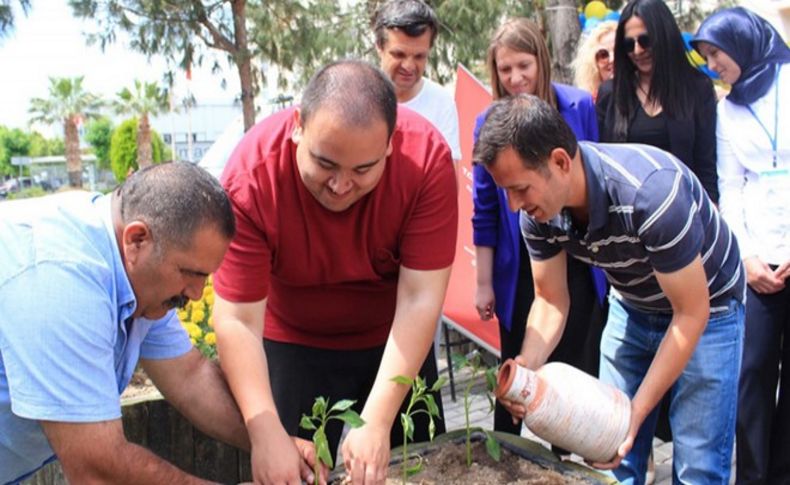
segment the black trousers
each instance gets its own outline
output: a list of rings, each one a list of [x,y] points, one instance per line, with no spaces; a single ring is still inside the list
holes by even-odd
[[[280,419],[288,434],[310,440],[313,432],[298,428],[302,414],[310,415],[315,397],[326,397],[331,404],[343,399],[356,400],[355,411],[361,412],[375,379],[384,350],[383,346],[370,349],[348,351],[330,350],[277,342],[265,339],[263,343],[267,358],[273,395]],[[330,447],[331,456],[336,458],[338,445],[342,433],[343,423],[333,419],[327,426],[326,432]],[[435,356],[432,347],[419,373],[430,386],[436,381],[438,375]],[[429,440],[428,421],[426,413],[419,413],[414,418],[414,442]],[[403,432],[399,415],[395,417],[390,439],[392,447],[403,445]],[[441,396],[437,391],[433,395],[440,411],[440,416],[435,422],[437,435],[446,431]],[[405,399],[400,412],[404,412],[409,400],[410,393]]]
[[[738,412],[736,427],[737,484],[790,484],[790,340],[790,285],[779,292],[774,294],[760,294],[748,289],[745,317],[745,331],[743,359],[739,385]]]
[[[565,329],[562,338],[548,360],[566,363],[597,377],[600,357],[600,341],[607,314],[608,308],[602,308],[598,301],[589,266],[582,262],[569,256],[567,260],[567,274],[570,299],[570,309]],[[521,260],[511,327],[509,331],[500,324],[501,356],[503,361],[519,355],[525,334],[526,320],[534,299],[534,287],[529,256],[522,240],[520,244]],[[521,430],[521,422],[514,424],[508,411],[497,400],[494,418],[494,430],[519,435]]]

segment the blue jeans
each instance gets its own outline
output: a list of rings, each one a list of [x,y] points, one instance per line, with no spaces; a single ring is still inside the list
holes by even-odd
[[[695,350],[680,376],[670,389],[671,400],[669,418],[673,436],[673,483],[700,485],[709,484],[727,484],[729,480],[735,430],[738,384],[743,344],[744,308],[740,302],[732,300],[728,311],[712,314]],[[635,395],[671,322],[672,314],[644,313],[611,296],[609,316],[602,338],[600,372],[601,380],[615,385],[631,397]],[[643,422],[630,452],[612,474],[624,484],[643,484],[657,418],[657,412],[655,408]]]

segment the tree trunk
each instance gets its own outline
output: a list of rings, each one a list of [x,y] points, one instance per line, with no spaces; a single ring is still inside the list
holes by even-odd
[[[73,188],[82,188],[82,167],[79,146],[79,136],[76,121],[76,116],[70,116],[64,120],[64,131],[66,158],[66,166],[68,174],[69,186]]]
[[[143,113],[138,123],[137,140],[137,160],[139,169],[142,169],[153,164],[151,134],[151,130],[147,112]]]
[[[547,29],[552,57],[552,64],[553,80],[558,82],[571,84],[573,79],[573,71],[571,67],[575,54],[580,35],[580,28],[576,0],[546,0]]]
[[[234,41],[236,49],[235,60],[239,74],[241,89],[241,98],[245,132],[249,130],[255,123],[254,88],[250,52],[248,48],[248,38],[246,26],[246,0],[236,0],[231,2],[234,25]]]

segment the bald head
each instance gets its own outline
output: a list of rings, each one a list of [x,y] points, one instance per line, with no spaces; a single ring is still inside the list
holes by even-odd
[[[300,116],[303,126],[309,125],[311,118],[320,110],[330,110],[342,123],[352,127],[366,127],[378,120],[384,121],[388,129],[388,136],[392,135],[395,127],[397,110],[397,101],[393,85],[387,76],[379,69],[363,61],[351,60],[343,60],[326,65],[313,76],[303,94],[300,109]]]

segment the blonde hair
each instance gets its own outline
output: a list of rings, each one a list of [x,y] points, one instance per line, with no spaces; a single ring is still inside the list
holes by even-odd
[[[520,17],[507,20],[496,30],[490,42],[487,53],[487,66],[489,71],[493,97],[496,100],[510,95],[501,84],[496,65],[496,52],[498,48],[503,47],[519,52],[531,54],[536,57],[538,72],[537,86],[534,94],[541,99],[556,107],[555,95],[551,85],[551,74],[550,55],[544,38],[537,24],[532,20]]]
[[[578,87],[587,91],[594,95],[597,93],[599,87],[602,82],[595,57],[598,50],[601,39],[607,34],[615,32],[618,24],[616,21],[604,21],[599,24],[588,33],[579,43],[576,57],[572,63],[572,67],[574,71],[574,84]]]

